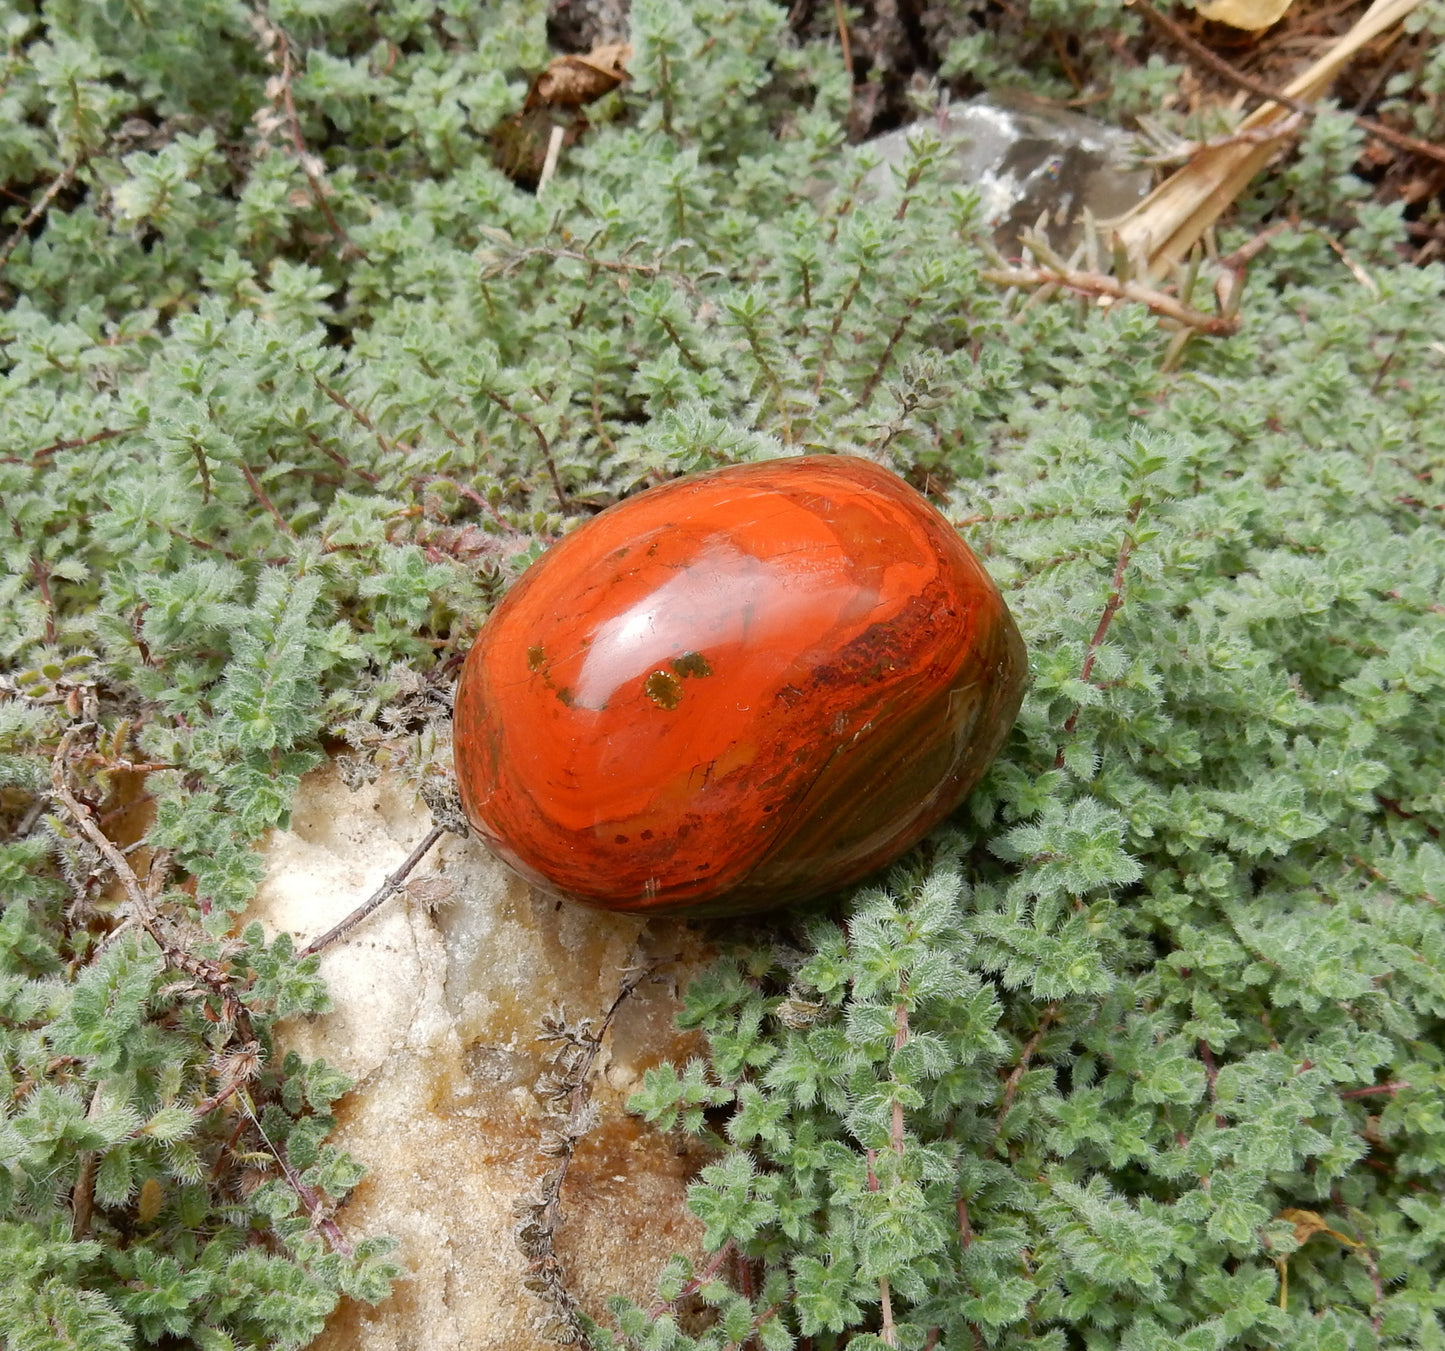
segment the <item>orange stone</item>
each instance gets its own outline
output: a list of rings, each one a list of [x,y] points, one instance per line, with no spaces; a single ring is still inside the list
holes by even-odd
[[[1018,712],[1025,675],[1025,647],[1001,596],[976,557],[934,507],[893,473],[858,457],[824,455],[751,463],[679,479],[628,499],[574,530],[529,569],[488,618],[466,662],[455,702],[456,771],[466,812],[491,847],[529,882],[574,900],[614,910],[740,913],[816,896],[857,881],[907,850],[961,801],[998,752]]]

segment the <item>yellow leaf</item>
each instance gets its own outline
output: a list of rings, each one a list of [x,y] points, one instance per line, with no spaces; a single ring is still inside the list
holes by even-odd
[[[141,1224],[149,1223],[157,1217],[164,1203],[165,1196],[163,1187],[155,1177],[150,1177],[143,1183],[139,1196],[136,1216]]]
[[[1286,1208],[1276,1217],[1293,1224],[1295,1240],[1302,1245],[1317,1234],[1323,1234],[1333,1238],[1343,1245],[1352,1248],[1364,1246],[1330,1227],[1321,1215],[1314,1211],[1291,1208]]]

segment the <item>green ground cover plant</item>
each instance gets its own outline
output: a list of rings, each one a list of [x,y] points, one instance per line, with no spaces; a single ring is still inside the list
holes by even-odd
[[[622,1348],[1336,1349],[1445,1348],[1445,269],[1402,262],[1405,217],[1355,174],[1361,131],[1328,110],[1243,206],[1202,275],[1248,280],[1236,333],[1178,346],[1145,306],[998,289],[977,196],[940,179],[941,146],[925,137],[881,196],[842,136],[850,85],[834,40],[795,41],[771,0],[638,0],[629,83],[600,101],[540,193],[498,168],[497,138],[549,56],[539,4],[351,0],[0,0],[0,664],[0,1340],[16,1349],[304,1346],[341,1296],[381,1300],[395,1271],[384,1236],[345,1234],[333,1215],[363,1166],[326,1142],[345,1081],[327,1066],[270,1056],[275,1019],[326,1007],[313,959],[236,921],[259,880],[255,840],[285,823],[299,777],[339,750],[362,775],[384,758],[440,802],[447,774],[418,731],[421,685],[444,691],[487,607],[545,546],[585,515],[663,476],[757,457],[845,449],[886,461],[931,495],[986,558],[1030,644],[1032,685],[1011,744],[955,821],[881,880],[837,904],[729,930],[730,954],[685,996],[708,1058],[652,1073],[635,1107],[662,1128],[716,1132],[722,1149],[691,1192],[711,1259],[665,1271],[656,1304],[556,1316],[556,1335]],[[958,37],[953,63],[1022,83],[1045,33],[1137,29],[1117,4],[1035,4],[1023,32]],[[1387,82],[1414,135],[1439,135],[1439,59]],[[1158,93],[1160,63],[1120,70],[1118,112]],[[1429,0],[1411,22],[1445,34],[1445,6]],[[1279,226],[1246,265],[1234,249]]]

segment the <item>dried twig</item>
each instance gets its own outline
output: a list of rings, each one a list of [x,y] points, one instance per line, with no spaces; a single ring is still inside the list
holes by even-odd
[[[617,994],[594,1032],[589,1021],[574,1029],[558,1017],[547,1017],[542,1038],[559,1044],[553,1056],[554,1073],[540,1086],[544,1095],[555,1103],[553,1125],[544,1133],[543,1152],[559,1161],[547,1171],[538,1192],[521,1200],[515,1209],[521,1219],[516,1231],[517,1246],[528,1260],[529,1274],[524,1284],[552,1307],[552,1331],[557,1340],[578,1341],[583,1335],[577,1303],[566,1285],[553,1240],[561,1220],[561,1196],[577,1144],[592,1124],[593,1114],[589,1106],[593,1066],[607,1034],[621,1006],[657,966],[628,966]]]
[[[1147,0],[1126,0],[1150,22],[1197,60],[1222,77],[1242,88],[1305,117],[1317,117],[1325,110],[1310,102],[1292,96],[1238,69],[1196,39],[1174,20],[1158,10]],[[1367,133],[1399,149],[1445,164],[1445,148],[1405,134],[1371,118],[1353,115],[1354,122]],[[1270,127],[1272,135],[1285,135],[1284,123]]]
[[[1118,253],[1137,262],[1138,270],[1158,277],[1187,255],[1206,230],[1235,202],[1250,182],[1277,154],[1283,139],[1266,138],[1261,145],[1241,142],[1227,147],[1201,150],[1186,166],[1172,174],[1140,203],[1111,223]],[[1367,45],[1403,21],[1423,0],[1375,0],[1350,29],[1280,91],[1291,100],[1321,99],[1344,66]],[[1238,130],[1269,129],[1278,132],[1289,121],[1289,106],[1270,98],[1245,117]]]
[[[562,126],[554,125],[551,130],[543,164],[537,183],[536,192],[539,196],[554,176],[557,169],[566,132]]]
[[[81,831],[111,867],[126,894],[137,920],[163,951],[168,951],[170,945],[159,929],[157,913],[149,896],[123,853],[104,833],[96,823],[91,809],[78,801],[67,782],[71,749],[82,729],[72,727],[65,732],[52,762],[52,794]]]
[[[1228,271],[1242,272],[1250,262],[1267,248],[1276,236],[1295,227],[1296,223],[1291,220],[1281,220],[1273,223],[1258,233],[1239,248],[1228,254],[1220,256],[1218,260],[1220,267]]]
[[[162,929],[154,902],[160,886],[153,871],[144,888],[123,852],[100,829],[90,808],[77,800],[67,781],[71,749],[82,728],[72,727],[65,732],[52,763],[52,793],[70,818],[111,867],[129,902],[132,915],[157,945],[167,963],[209,988],[220,1000],[223,1016],[243,1044],[257,1041],[249,1013],[237,995],[233,981],[219,963],[193,955],[172,941]]]
[[[419,863],[447,831],[441,826],[435,824],[393,873],[389,875],[371,896],[330,929],[305,946],[298,955],[301,959],[314,955],[351,931],[399,890]]]
[[[1275,143],[1288,135],[1295,134],[1304,126],[1304,114],[1293,113],[1290,117],[1269,125],[1248,127],[1201,141],[1186,141],[1175,138],[1163,141],[1159,153],[1143,156],[1140,162],[1150,166],[1171,166],[1185,164],[1199,154],[1240,145],[1256,146]],[[1160,142],[1160,135],[1156,133],[1151,136],[1156,142]]]
[[[1183,304],[1176,298],[1156,289],[1131,280],[1124,281],[1105,273],[1084,271],[1060,265],[1039,265],[1028,267],[985,268],[979,275],[984,280],[1000,286],[1032,289],[1051,286],[1082,294],[1129,300],[1142,304],[1162,317],[1211,336],[1228,336],[1238,331],[1240,322],[1237,316],[1205,313]]]

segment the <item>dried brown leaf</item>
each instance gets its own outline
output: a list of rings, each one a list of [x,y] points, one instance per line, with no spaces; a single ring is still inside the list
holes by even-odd
[[[633,53],[629,43],[611,43],[598,46],[585,56],[570,54],[554,58],[534,80],[527,96],[525,107],[529,109],[540,106],[575,107],[591,102],[610,92],[630,77],[626,65]]]

